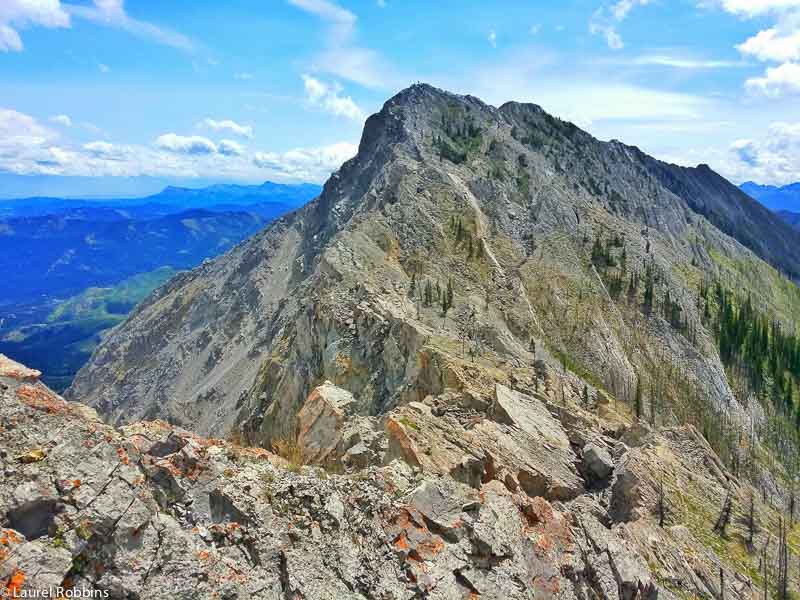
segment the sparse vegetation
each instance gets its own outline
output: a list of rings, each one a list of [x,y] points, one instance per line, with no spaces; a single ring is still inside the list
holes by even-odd
[[[272,442],[272,450],[279,456],[285,459],[288,463],[287,469],[292,472],[299,472],[306,463],[306,458],[304,450],[295,440],[289,439],[279,439]]]

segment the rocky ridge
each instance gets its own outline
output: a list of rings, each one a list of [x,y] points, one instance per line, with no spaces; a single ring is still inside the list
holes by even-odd
[[[0,518],[0,581],[7,592],[60,587],[106,591],[111,598],[145,598],[156,594],[172,598],[280,599],[545,598],[719,598],[721,584],[726,598],[759,598],[760,584],[737,557],[722,551],[742,535],[735,519],[725,537],[711,543],[712,514],[730,488],[741,502],[752,490],[728,474],[704,439],[691,427],[652,431],[606,409],[605,419],[573,402],[555,403],[550,389],[531,396],[499,386],[487,418],[431,398],[393,410],[381,420],[346,417],[351,395],[328,383],[313,390],[299,416],[301,445],[283,458],[265,450],[202,437],[160,421],[134,423],[118,429],[103,423],[92,409],[62,399],[38,382],[38,374],[0,356]],[[777,511],[758,500],[760,527],[752,545],[768,544]],[[656,512],[659,484],[668,486],[668,523],[659,528]]]
[[[776,291],[780,277],[767,260],[795,273],[797,257],[787,249],[800,240],[797,233],[759,209],[754,201],[707,169],[685,170],[659,162],[619,142],[604,143],[532,105],[509,103],[497,109],[469,96],[459,96],[419,84],[399,93],[366,123],[358,154],[330,178],[319,198],[217,259],[172,280],[144,302],[126,322],[107,336],[66,395],[89,403],[114,423],[159,417],[205,434],[224,436],[234,429],[250,442],[267,446],[293,434],[301,405],[314,388],[328,379],[353,395],[352,412],[377,417],[393,407],[451,391],[470,397],[478,407],[487,407],[497,385],[538,379],[536,363],[559,367],[592,397],[600,392],[631,404],[639,387],[647,418],[675,424],[694,408],[688,389],[702,399],[704,413],[724,412],[733,419],[757,418],[744,400],[735,398],[718,355],[713,333],[704,326],[697,301],[699,282],[717,279],[750,295],[788,323],[800,303],[797,294]],[[616,248],[609,261],[625,261],[624,278],[654,274],[658,296],[668,296],[681,325],[670,324],[660,311],[641,311],[642,289],[619,296],[593,257],[593,239]],[[731,225],[743,218],[756,245]],[[441,309],[442,294],[451,294],[448,312]],[[422,298],[426,288],[436,300]]]

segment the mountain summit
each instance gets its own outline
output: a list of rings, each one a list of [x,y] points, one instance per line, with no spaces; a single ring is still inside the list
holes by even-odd
[[[497,381],[535,380],[536,364],[554,366],[575,383],[633,403],[637,393],[653,415],[665,406],[686,408],[685,387],[708,399],[708,410],[738,410],[712,335],[699,315],[698,282],[722,280],[729,288],[747,290],[780,319],[789,308],[767,292],[777,276],[767,262],[792,275],[799,273],[798,233],[707,167],[685,169],[658,161],[620,142],[603,142],[529,104],[509,103],[497,108],[426,85],[415,85],[399,93],[366,122],[358,154],[329,179],[319,197],[223,256],[167,283],[101,344],[68,393],[100,409],[115,422],[158,416],[205,433],[224,434],[235,428],[252,441],[267,444],[294,431],[297,411],[313,387],[327,379],[353,392],[359,414],[377,415],[393,406],[453,389],[481,401]]]

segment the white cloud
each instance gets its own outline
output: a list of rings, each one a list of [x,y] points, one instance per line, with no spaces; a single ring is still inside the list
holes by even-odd
[[[185,35],[167,28],[161,27],[149,22],[138,20],[128,15],[124,7],[124,0],[93,0],[95,6],[73,5],[73,4],[63,6],[72,15],[102,25],[120,29],[136,36],[152,40],[158,43],[186,51],[194,51],[194,42]]]
[[[39,146],[55,138],[55,134],[37,122],[35,118],[11,109],[0,108],[0,148],[18,145]]]
[[[98,70],[102,73],[109,73],[112,69],[107,65],[103,63],[98,63]]]
[[[626,18],[634,7],[639,6],[644,6],[648,4],[650,0],[620,0],[611,7],[611,13],[617,21],[621,21]]]
[[[245,81],[254,79],[254,77],[251,73],[247,72],[239,72],[234,75],[234,78],[240,80],[245,80]]]
[[[350,119],[359,122],[363,121],[365,117],[364,113],[349,96],[340,96],[341,88],[336,85],[328,85],[319,80],[308,75],[303,75],[306,98],[309,104],[319,107],[332,114]]]
[[[245,154],[245,150],[243,146],[236,142],[231,140],[224,139],[219,142],[218,146],[218,150],[220,154],[227,156],[241,156]]]
[[[763,62],[781,63],[777,66],[767,67],[763,76],[746,79],[745,86],[751,92],[771,97],[777,97],[789,93],[800,92],[800,67],[797,62],[800,58],[800,0],[717,0],[717,4],[726,11],[744,18],[771,17],[776,21],[773,26],[760,31],[735,47],[744,55],[752,56]]]
[[[321,181],[336,170],[347,160],[356,155],[358,149],[357,145],[345,142],[319,148],[308,148],[291,150],[283,153],[265,152],[256,153],[252,161],[257,167],[279,173],[294,179],[309,181]]]
[[[316,57],[315,66],[324,71],[341,78],[357,83],[366,87],[380,89],[389,89],[402,86],[405,82],[399,77],[393,74],[391,67],[384,61],[378,53],[370,49],[354,46],[334,46],[327,49]]]
[[[72,121],[70,117],[62,114],[60,115],[51,116],[49,119],[50,122],[60,125],[64,127],[72,127]]]
[[[218,151],[216,144],[207,138],[199,136],[182,136],[172,133],[168,133],[158,137],[155,142],[156,146],[162,149],[177,153],[190,154],[216,154]]]
[[[712,103],[707,99],[697,96],[642,87],[630,84],[606,84],[598,82],[588,82],[540,94],[541,101],[563,117],[577,122],[588,123],[605,120],[631,121],[656,119],[661,120],[682,120],[702,118],[706,110]]]
[[[785,184],[796,182],[800,177],[800,122],[776,122],[771,124],[767,133],[761,139],[745,139],[734,142],[722,160],[720,167],[721,171],[735,181],[753,180],[764,183]]]
[[[651,0],[619,0],[611,5],[600,8],[593,15],[589,25],[590,32],[595,35],[602,35],[605,39],[608,46],[614,50],[621,50],[624,46],[623,40],[617,29],[618,25],[627,18],[634,7],[648,5]]]
[[[337,29],[336,34],[344,38],[350,37],[356,24],[357,18],[353,13],[333,2],[326,0],[289,0],[289,4],[301,9],[331,23]]]
[[[590,32],[593,34],[602,34],[604,37],[609,48],[615,50],[621,50],[624,46],[624,42],[614,26],[597,24],[593,22],[590,26]]]
[[[325,50],[317,55],[314,60],[314,68],[371,88],[396,88],[406,82],[400,82],[398,77],[392,76],[392,70],[376,51],[356,45],[353,40],[357,23],[356,15],[332,1],[324,0],[287,0],[290,4],[324,21],[328,26]]]
[[[243,125],[229,119],[223,120],[215,120],[210,118],[206,118],[200,123],[198,123],[198,127],[205,127],[214,131],[226,131],[233,134],[250,139],[252,139],[254,135],[252,126],[248,125]]]
[[[12,109],[0,108],[0,170],[20,173],[29,172],[50,172],[53,168],[57,168],[64,157],[63,152],[57,145],[58,134],[39,123],[35,118]]]
[[[181,136],[170,132],[158,137],[152,146],[113,143],[98,140],[80,145],[72,144],[30,116],[8,108],[0,108],[0,171],[25,175],[42,174],[68,176],[119,176],[130,177],[143,175],[157,177],[211,177],[257,181],[266,177],[281,181],[305,181],[322,182],[347,159],[357,154],[357,145],[345,142],[319,148],[304,148],[281,152],[250,153],[236,141],[224,139],[217,142],[198,136]]]
[[[70,24],[69,14],[65,11],[59,0],[1,0],[0,5],[0,51],[14,51],[19,52],[23,50],[23,44],[18,29],[33,26],[40,26],[48,28],[68,28]]]
[[[433,83],[457,92],[472,94],[496,106],[512,100],[539,104],[550,113],[584,126],[600,121],[624,121],[628,122],[706,119],[715,106],[714,100],[697,95],[681,93],[614,80],[604,79],[602,73],[565,81],[560,72],[562,66],[555,57],[534,48],[523,51],[508,52],[482,64],[466,78],[443,77]]]
[[[387,4],[385,0],[377,0],[376,3],[376,5],[380,8],[386,8]]]
[[[738,15],[752,18],[753,17],[762,16],[771,13],[776,13],[785,12],[792,9],[800,8],[800,0],[721,0],[720,5],[727,11]]]
[[[769,97],[778,97],[788,93],[800,92],[800,64],[791,62],[787,62],[776,67],[767,68],[765,75],[762,77],[757,77],[748,79],[745,84],[747,89],[752,92],[759,93]]]
[[[102,141],[94,141],[84,145],[83,149],[93,155],[101,157],[109,157],[117,155],[117,151],[114,145],[110,143]]]
[[[497,37],[496,33],[493,29],[489,34],[488,37],[488,41],[490,45],[494,48],[498,47],[497,46]]]
[[[774,61],[778,62],[793,61],[800,59],[800,28],[789,30],[779,27],[773,27],[766,30],[761,31],[756,35],[748,39],[743,43],[737,46],[738,50],[744,54],[753,56],[762,61]]]
[[[744,63],[735,61],[713,60],[699,59],[661,54],[653,54],[649,55],[642,55],[632,60],[634,64],[642,66],[661,66],[679,69],[695,70],[708,69],[735,68],[744,66]]]

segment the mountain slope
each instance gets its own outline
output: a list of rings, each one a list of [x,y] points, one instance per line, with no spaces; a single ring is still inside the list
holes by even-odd
[[[327,379],[353,393],[357,414],[378,415],[397,405],[451,392],[474,411],[486,406],[497,383],[538,389],[545,366],[559,375],[547,385],[563,394],[611,395],[653,422],[691,421],[713,428],[721,426],[720,414],[743,419],[745,398],[735,398],[718,353],[714,333],[699,308],[702,282],[717,281],[750,293],[759,307],[780,321],[793,322],[800,302],[793,285],[780,278],[767,259],[789,273],[800,273],[798,258],[786,245],[799,235],[708,169],[686,170],[661,163],[620,142],[604,143],[532,105],[510,103],[498,108],[419,84],[398,94],[366,122],[358,154],[329,179],[320,197],[226,254],[164,285],[104,340],[68,391],[119,422],[155,416],[220,435],[234,428],[252,442],[267,444],[294,435],[298,410],[313,387]],[[747,231],[735,224],[745,217]]]
[[[800,213],[787,211],[778,211],[777,215],[787,223],[796,229],[800,229]]]
[[[795,230],[788,228],[780,217],[704,165],[694,168],[689,168],[667,165],[649,158],[650,169],[660,180],[665,187],[683,199],[693,211],[703,216],[721,230],[746,246],[794,280],[800,280],[800,258],[797,251],[800,238]]]
[[[753,182],[745,182],[740,186],[743,191],[760,202],[765,206],[771,210],[776,211],[786,210],[796,212],[800,211],[800,182],[782,186],[759,185]]]

